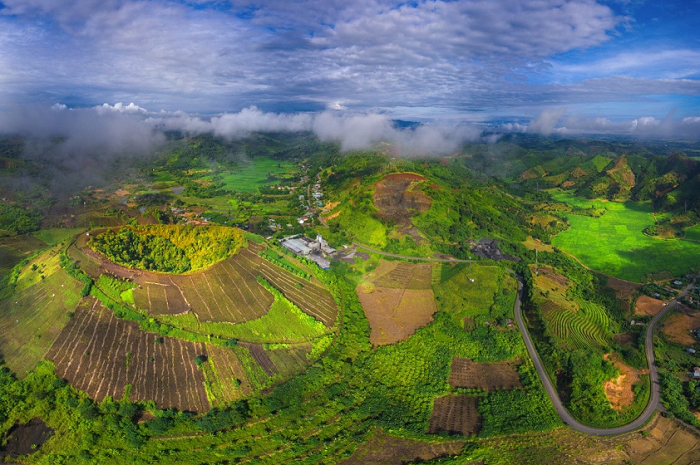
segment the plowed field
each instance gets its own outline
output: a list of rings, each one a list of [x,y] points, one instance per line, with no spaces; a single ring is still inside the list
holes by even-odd
[[[107,396],[123,398],[127,385],[131,385],[130,399],[135,401],[154,400],[159,408],[175,408],[182,411],[205,411],[209,409],[204,382],[203,372],[194,363],[195,356],[206,355],[205,345],[167,337],[160,339],[155,335],[141,331],[136,323],[117,319],[95,299],[88,297],[82,300],[73,317],[65,327],[46,357],[55,363],[58,376],[67,379],[72,385],[86,392],[94,399],[100,401]]]
[[[437,310],[431,284],[431,264],[416,264],[382,261],[376,270],[364,276],[365,282],[357,287],[356,291],[371,327],[370,341],[375,345],[392,344],[406,339],[419,328],[426,325],[432,321],[432,316]]]
[[[473,389],[482,389],[489,391],[500,389],[510,389],[517,386],[521,386],[520,377],[518,373],[511,362],[487,363],[476,363],[471,360],[455,357],[453,360],[449,380],[449,384],[454,387]]]
[[[462,395],[446,395],[446,396],[435,398],[432,415],[431,415],[428,433],[435,434],[442,432],[455,433],[461,434],[466,436],[478,433],[481,423],[481,419],[477,411],[478,398]]]

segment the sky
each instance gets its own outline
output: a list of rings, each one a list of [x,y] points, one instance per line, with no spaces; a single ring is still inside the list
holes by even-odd
[[[404,140],[405,145],[439,143],[439,139],[474,139],[484,127],[497,131],[571,135],[595,133],[700,139],[700,0],[457,0],[451,1],[317,0],[0,0],[0,132],[69,131],[68,125],[115,113],[157,128],[184,129],[193,133],[211,131],[234,138],[251,130],[310,130],[354,149],[379,138]],[[389,124],[391,119],[421,121],[432,127],[425,135],[397,136]],[[65,117],[70,111],[90,114]]]

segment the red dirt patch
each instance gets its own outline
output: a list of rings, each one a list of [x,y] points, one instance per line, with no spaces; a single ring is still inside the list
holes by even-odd
[[[457,388],[482,389],[489,391],[500,389],[510,389],[517,386],[521,386],[520,377],[512,362],[486,363],[476,363],[469,359],[454,357],[452,363],[449,381],[450,385]]]
[[[650,297],[645,295],[640,295],[635,304],[635,315],[647,315],[654,316],[659,313],[664,306],[664,304],[661,300]]]
[[[466,441],[433,442],[413,440],[389,435],[378,429],[371,439],[359,446],[353,455],[340,464],[345,465],[401,465],[413,462],[426,461],[448,455],[459,455]]]
[[[607,360],[612,362],[619,371],[619,377],[604,382],[604,389],[611,406],[614,410],[621,411],[623,407],[629,407],[634,400],[633,385],[639,381],[640,377],[640,371],[633,368],[623,363],[617,354],[605,354],[604,357]]]
[[[418,182],[427,180],[418,174],[407,173],[389,174],[375,184],[374,202],[379,212],[379,216],[386,221],[393,221],[399,225],[411,225],[410,217],[414,216],[429,209],[432,202],[432,199],[415,187]]]
[[[480,429],[481,421],[477,408],[478,402],[478,398],[464,395],[447,395],[434,399],[434,404],[429,426],[428,433],[435,434],[442,432],[461,434],[467,436],[478,433]]]
[[[693,310],[685,309],[680,313],[675,313],[668,317],[664,324],[662,331],[668,336],[670,340],[680,344],[689,345],[695,344],[697,340],[690,332],[700,328],[700,310]]]

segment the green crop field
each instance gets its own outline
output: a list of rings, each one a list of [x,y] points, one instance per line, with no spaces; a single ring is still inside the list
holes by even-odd
[[[222,176],[222,180],[225,184],[224,189],[246,192],[256,192],[260,186],[270,185],[279,182],[280,178],[290,176],[295,169],[293,164],[285,161],[280,161],[267,158],[256,157],[240,164],[240,168],[233,171],[225,172]]]
[[[45,244],[33,236],[30,235],[26,236],[22,236],[6,237],[0,238],[0,276],[4,275],[12,269],[16,265],[24,259],[28,258],[34,253],[45,246]]]
[[[42,229],[31,234],[51,246],[56,245],[66,239],[76,235],[84,230],[84,228],[53,228],[49,229]]]
[[[193,313],[175,316],[159,316],[160,320],[186,330],[204,334],[213,334],[249,342],[270,343],[293,343],[304,342],[327,334],[329,330],[324,324],[303,312],[285,298],[276,296],[275,301],[267,314],[257,319],[238,324],[207,322],[200,323]]]
[[[441,307],[451,308],[450,313],[454,321],[461,326],[463,318],[488,314],[494,302],[494,296],[499,286],[499,278],[504,272],[499,267],[474,264],[462,265],[452,267],[442,266],[441,284],[434,287],[436,300]]]
[[[700,224],[699,224],[685,230],[685,238],[688,239],[696,241],[700,241]]]
[[[20,376],[32,369],[44,357],[63,327],[68,321],[68,312],[73,311],[79,302],[82,284],[68,276],[62,268],[52,274],[0,303],[0,350],[7,365]]]
[[[624,203],[595,201],[578,198],[567,192],[551,191],[552,195],[556,200],[583,207],[606,208],[606,212],[601,218],[595,218],[570,214],[568,219],[572,227],[553,238],[552,244],[575,256],[588,267],[615,277],[636,282],[644,282],[650,273],[668,272],[675,276],[686,273],[692,269],[700,266],[700,243],[683,240],[662,240],[649,237],[643,234],[644,228],[653,224],[651,205],[629,202]]]

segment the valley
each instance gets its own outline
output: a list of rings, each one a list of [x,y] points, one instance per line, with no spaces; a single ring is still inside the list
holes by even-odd
[[[692,372],[700,343],[690,331],[700,328],[693,305],[700,300],[692,280],[700,269],[700,245],[693,238],[700,201],[690,188],[698,167],[678,154],[633,155],[621,144],[609,143],[604,156],[597,153],[598,142],[555,141],[578,146],[582,154],[572,159],[546,139],[520,141],[527,155],[511,154],[494,177],[480,156],[496,147],[466,145],[452,158],[403,159],[376,150],[346,153],[307,134],[258,134],[235,142],[207,136],[180,139],[109,185],[81,189],[70,203],[47,196],[48,208],[13,202],[37,222],[27,232],[8,219],[0,245],[3,260],[0,308],[0,349],[3,359],[0,411],[4,432],[38,417],[56,432],[36,452],[12,457],[23,463],[53,463],[59,457],[79,463],[398,463],[391,454],[440,463],[508,463],[518,453],[522,463],[555,463],[563,457],[575,457],[576,463],[594,463],[580,451],[593,445],[584,433],[616,436],[621,446],[602,440],[612,463],[639,463],[669,451],[664,435],[688,439],[684,423],[657,412],[658,399],[686,424],[700,426]],[[297,235],[328,240],[328,269],[320,268],[309,251],[285,248],[279,240]],[[678,189],[662,189],[662,180],[645,177],[653,163],[660,178],[675,172]],[[640,442],[638,427],[656,439]],[[650,354],[655,354],[658,369],[649,370]]]

